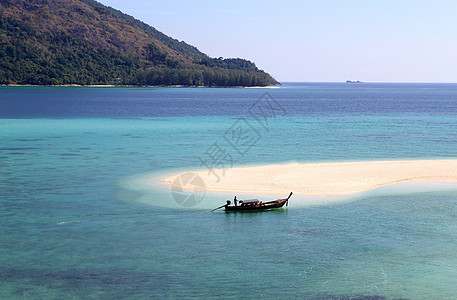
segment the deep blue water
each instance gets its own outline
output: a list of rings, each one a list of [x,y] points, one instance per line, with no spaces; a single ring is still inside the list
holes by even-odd
[[[275,89],[168,88],[0,88],[0,298],[86,299],[109,298],[326,298],[348,299],[352,296],[396,298],[453,298],[456,293],[457,193],[454,189],[382,189],[337,202],[318,205],[291,205],[284,211],[249,214],[208,213],[208,208],[216,207],[224,199],[233,195],[210,194],[195,208],[182,208],[173,201],[170,188],[152,184],[149,190],[126,186],[125,182],[134,183],[137,174],[174,172],[184,169],[203,168],[199,159],[216,142],[232,155],[235,165],[296,161],[303,162],[407,159],[455,158],[457,150],[457,84],[389,84],[291,83]],[[223,136],[239,120],[246,120],[259,136],[257,141],[241,155]],[[248,111],[266,92],[283,108],[264,126]]]
[[[456,112],[456,97],[457,84],[398,84],[378,83],[374,84],[318,83],[303,84],[299,83],[290,83],[278,89],[189,88],[72,88],[64,87],[36,88],[32,87],[18,88],[1,88],[1,105],[0,118],[112,118],[218,116],[244,116],[248,107],[261,96],[263,92],[267,91],[286,108],[288,116],[306,117],[311,116],[346,116],[350,115],[385,116],[445,115],[454,116]]]

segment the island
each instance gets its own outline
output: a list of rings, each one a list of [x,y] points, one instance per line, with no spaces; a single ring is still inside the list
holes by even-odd
[[[0,2],[0,85],[126,85],[141,86],[148,85],[171,86],[222,86],[226,87],[241,86],[246,87],[275,85],[279,84],[272,76],[256,67],[253,62],[239,58],[212,58],[200,51],[196,47],[170,37],[152,27],[124,13],[93,0],[47,0],[37,1],[8,0]]]

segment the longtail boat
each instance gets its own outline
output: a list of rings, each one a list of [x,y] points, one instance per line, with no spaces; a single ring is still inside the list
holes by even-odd
[[[256,211],[274,209],[283,207],[284,205],[288,206],[288,202],[293,193],[291,192],[287,198],[275,200],[264,202],[260,201],[257,199],[241,200],[237,200],[235,195],[234,201],[234,205],[231,205],[231,201],[227,200],[225,205],[223,205],[217,208],[212,210],[213,211],[223,208],[225,208],[225,211]]]

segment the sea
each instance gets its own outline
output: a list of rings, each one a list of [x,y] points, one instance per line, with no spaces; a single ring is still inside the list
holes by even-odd
[[[375,299],[455,299],[457,292],[457,187],[449,182],[393,185],[350,196],[338,197],[307,197],[293,194],[288,207],[273,211],[249,213],[210,212],[236,194],[207,192],[205,183],[192,176],[165,185],[167,175],[205,169],[218,181],[235,166],[288,163],[439,159],[452,159],[457,157],[457,84],[413,83],[286,83],[276,88],[90,87],[0,87],[0,299]],[[264,201],[288,195],[238,194],[238,198],[256,197]]]

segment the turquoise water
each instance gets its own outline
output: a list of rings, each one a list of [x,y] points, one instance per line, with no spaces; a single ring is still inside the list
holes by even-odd
[[[199,160],[215,142],[233,157],[233,165],[253,165],[262,163],[455,158],[457,142],[457,84],[287,84],[278,89],[96,88],[0,88],[0,255],[0,298],[87,299],[110,298],[284,298],[335,299],[364,298],[452,299],[457,293],[457,256],[457,190],[451,183],[389,187],[342,199],[291,199],[291,205],[282,211],[243,214],[209,213],[209,209],[218,206],[233,195],[208,193],[197,207],[183,208],[173,201],[170,187],[143,180],[178,171],[204,168]],[[247,120],[259,139],[241,155],[224,138],[224,134],[239,120]],[[264,127],[249,113],[249,109],[267,91],[283,109]]]

